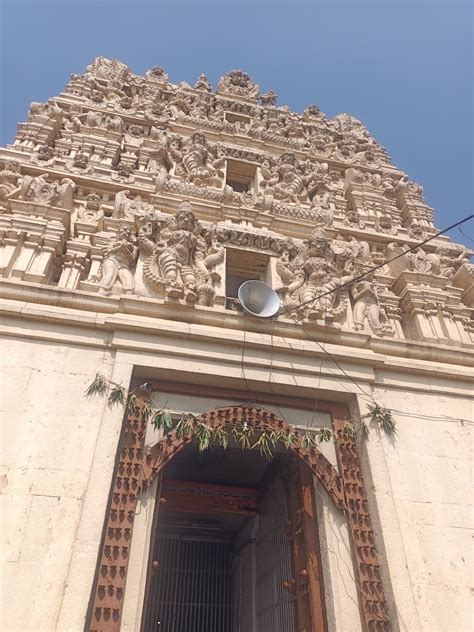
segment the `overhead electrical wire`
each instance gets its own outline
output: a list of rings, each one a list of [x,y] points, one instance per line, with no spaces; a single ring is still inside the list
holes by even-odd
[[[295,324],[299,325],[309,340],[319,346],[323,353],[327,355],[346,378],[353,383],[360,392],[362,397],[372,403],[377,403],[373,395],[362,387],[344,368],[334,356],[325,347],[322,343],[311,336],[307,331],[304,325],[293,314],[294,311],[303,306],[310,304],[319,299],[334,293],[345,287],[349,286],[388,264],[400,258],[409,252],[412,252],[425,244],[457,227],[463,235],[467,237],[459,227],[474,218],[474,214],[472,214],[451,225],[393,257],[373,267],[368,269],[363,273],[344,283],[315,297],[296,306],[279,311],[274,318],[289,313]],[[464,424],[474,425],[474,421],[466,419],[446,416],[424,415],[390,408],[391,412],[399,414],[407,417],[454,422]],[[244,324],[244,338],[241,361],[241,369],[247,390],[252,395],[245,373],[244,366],[244,350],[246,345],[245,326]],[[273,330],[271,336],[271,366],[270,373],[272,373],[273,365]],[[321,378],[322,360],[320,364],[319,383]]]
[[[459,232],[466,238],[471,242],[474,243],[474,239],[463,231],[459,226],[458,228]]]
[[[447,227],[435,234],[399,254],[368,270],[354,278],[297,306],[280,311],[277,315],[282,315],[288,312],[296,324],[300,325],[307,338],[312,342],[316,343],[321,349],[331,360],[346,378],[350,380],[362,394],[363,397],[367,399],[372,403],[376,403],[374,396],[361,387],[361,386],[342,366],[338,361],[324,346],[324,345],[310,335],[304,326],[292,313],[298,308],[311,303],[325,296],[332,294],[337,291],[354,283],[391,262],[397,260],[407,253],[417,249],[426,243],[457,227],[460,232],[467,237],[459,227],[466,222],[474,218],[474,214],[472,214]],[[391,408],[391,412],[403,415],[403,416],[453,422],[465,424],[474,425],[474,421],[461,418],[455,418],[447,416],[440,416],[422,415],[405,411],[396,410]],[[320,372],[323,365],[320,363]]]
[[[377,403],[373,395],[361,387],[361,385],[346,371],[335,357],[326,349],[322,343],[311,336],[302,323],[295,320],[295,323],[299,325],[309,340],[318,345],[321,349],[331,360],[348,380],[354,384],[361,393],[363,398],[370,401],[370,403]],[[390,408],[390,412],[402,415],[406,417],[454,422],[463,424],[474,425],[474,421],[472,420],[461,418],[457,418],[446,416],[426,415]]]

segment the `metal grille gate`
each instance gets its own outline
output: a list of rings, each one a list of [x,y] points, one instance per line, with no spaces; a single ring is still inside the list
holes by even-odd
[[[177,539],[160,537],[156,543],[155,558],[160,561],[160,568],[151,583],[145,632],[231,632],[232,620],[232,551],[230,543],[222,542]]]
[[[287,512],[283,485],[279,482],[259,507],[259,525],[256,538],[257,594],[257,629],[261,632],[295,632],[294,602],[290,600],[289,592],[283,587],[285,580],[292,576],[291,555],[290,543],[286,534]]]

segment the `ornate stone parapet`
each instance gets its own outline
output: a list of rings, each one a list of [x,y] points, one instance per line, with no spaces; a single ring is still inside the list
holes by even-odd
[[[470,316],[470,310],[461,304],[462,290],[449,285],[449,279],[442,277],[414,272],[404,271],[392,286],[393,291],[400,296],[400,305],[403,315],[403,325],[407,338],[441,342],[446,345],[451,341],[470,343],[471,339],[465,327],[466,321]]]
[[[58,283],[58,287],[77,289],[80,281],[87,273],[87,271],[90,267],[90,255],[91,247],[90,243],[80,239],[76,239],[67,243],[66,248],[66,252],[62,259],[62,266],[61,275]]]
[[[461,297],[461,301],[467,306],[474,309],[474,264],[466,262],[457,270],[451,282],[454,286],[463,290]]]
[[[5,277],[10,277],[37,283],[51,283],[55,265],[55,257],[59,257],[62,253],[67,234],[67,228],[56,220],[43,217],[30,217],[19,214],[2,214],[0,218],[0,228],[2,236],[0,274]]]

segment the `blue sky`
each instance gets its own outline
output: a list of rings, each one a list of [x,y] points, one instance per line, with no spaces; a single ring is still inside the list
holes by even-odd
[[[427,202],[434,207],[437,227],[445,227],[473,211],[473,3],[454,0],[354,0],[350,1],[328,0],[214,0],[175,1],[161,0],[81,0],[0,0],[2,29],[1,38],[1,146],[12,141],[17,122],[25,120],[30,101],[44,101],[60,92],[71,74],[80,72],[98,55],[123,60],[138,74],[155,65],[164,66],[173,82],[194,81],[202,71],[214,85],[225,71],[238,68],[248,71],[264,90],[272,88],[279,96],[279,102],[297,111],[314,102],[330,117],[345,111],[361,119],[372,134],[386,147],[394,163],[423,185]],[[472,242],[455,230],[451,239],[472,246]],[[464,225],[463,231],[474,238],[474,221]]]

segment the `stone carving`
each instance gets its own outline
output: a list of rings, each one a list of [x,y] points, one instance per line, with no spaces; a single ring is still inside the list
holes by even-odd
[[[88,65],[86,69],[87,73],[100,80],[111,81],[109,80],[126,81],[131,73],[131,72],[128,66],[117,60],[112,60],[102,57],[97,57],[92,64]]]
[[[213,118],[216,110],[216,100],[214,96],[205,92],[196,96],[189,107],[189,116],[197,121],[202,120],[207,120]]]
[[[238,97],[243,97],[249,99],[256,100],[259,95],[259,87],[251,78],[248,74],[240,70],[234,70],[225,74],[220,80],[217,87],[216,93],[223,93]]]
[[[419,248],[414,251],[405,254],[409,270],[425,274],[429,274],[438,275],[440,272],[440,258],[438,254],[434,253],[427,253],[421,248]]]
[[[91,92],[89,100],[92,104],[98,106],[102,106],[106,105],[106,99],[104,94],[102,90],[94,89]]]
[[[323,227],[328,227],[332,226],[334,217],[334,204],[332,200],[334,193],[337,189],[337,185],[327,181],[321,181],[312,189],[313,196],[311,206],[311,210],[313,211],[316,225]]]
[[[382,213],[377,219],[374,225],[375,230],[381,232],[387,233],[393,235],[397,235],[399,226],[398,222],[395,221],[390,214],[386,213]]]
[[[14,160],[7,160],[2,171],[0,171],[0,201],[5,201],[10,197],[20,192],[20,187],[18,186],[21,176],[20,177],[21,168],[20,163]]]
[[[438,250],[438,254],[440,259],[440,274],[445,277],[451,279],[459,268],[464,264],[468,264],[472,253],[462,247],[458,251],[458,255],[452,255],[449,248],[443,247]]]
[[[48,119],[60,125],[61,125],[65,116],[65,112],[60,108],[56,102],[49,103],[43,104],[45,103],[31,102],[29,110],[29,120],[32,121],[44,122],[45,119]]]
[[[166,83],[168,80],[168,75],[164,70],[164,69],[159,66],[156,66],[146,71],[146,76],[147,78]]]
[[[308,185],[315,179],[315,170],[308,174],[308,169],[316,169],[306,163],[301,164],[293,153],[286,152],[273,164],[262,164],[261,170],[262,178],[262,187],[266,195],[271,195],[276,199],[282,201],[298,203],[304,202],[308,200]]]
[[[284,137],[294,144],[300,147],[303,147],[307,145],[307,139],[305,129],[299,120],[295,118],[288,120],[287,124],[281,129],[280,133],[282,133]]]
[[[282,280],[284,285],[277,290],[281,296],[284,307],[294,310],[298,314],[311,320],[318,319],[323,319],[329,322],[342,320],[346,313],[348,301],[347,291],[337,291],[338,286],[352,279],[352,276],[340,276],[336,267],[335,254],[331,248],[330,242],[324,230],[315,229],[309,239],[304,241],[300,247],[295,250],[285,249],[276,264],[277,272]]]
[[[319,107],[313,104],[306,107],[303,111],[303,115],[302,116],[303,120],[310,122],[314,122],[315,120],[319,119],[323,116]]]
[[[133,174],[135,169],[133,165],[127,162],[121,161],[117,166],[117,171],[111,173],[110,178],[115,181],[123,183],[130,183],[134,182],[135,178]]]
[[[127,226],[119,226],[117,233],[111,240],[104,250],[104,257],[98,272],[97,276],[92,278],[91,280],[100,284],[99,293],[107,296],[111,295],[114,284],[119,280],[122,286],[122,293],[130,294],[133,293],[135,286],[134,278],[132,270],[137,258],[138,250],[131,229]]]
[[[232,227],[218,225],[213,227],[214,234],[218,241],[222,243],[228,243],[234,246],[252,247],[261,250],[267,250],[279,254],[286,250],[293,252],[296,247],[292,239],[288,238],[279,238],[273,235],[264,234],[256,232],[250,232],[247,230],[238,230]]]
[[[416,240],[421,241],[425,239],[426,235],[422,225],[415,219],[412,219],[407,229],[408,231],[408,235]]]
[[[354,302],[353,309],[353,315],[354,327],[356,331],[364,331],[366,323],[374,334],[379,335],[387,334],[392,335],[394,333],[389,323],[380,306],[379,297],[377,287],[373,280],[373,275],[368,274],[365,278],[358,281],[351,286],[351,294]],[[361,273],[367,272],[368,268],[363,268]]]
[[[194,85],[194,89],[199,90],[206,92],[210,92],[212,91],[212,87],[206,76],[207,75],[201,74],[198,79]]]
[[[64,128],[73,132],[79,132],[81,127],[83,123],[83,119],[87,116],[83,112],[81,106],[75,104],[71,104],[67,117],[64,122]]]
[[[84,121],[85,126],[93,128],[97,128],[109,131],[120,133],[122,124],[122,119],[118,116],[113,116],[107,115],[101,112],[89,111],[86,116]]]
[[[39,165],[45,167],[53,165],[56,159],[55,151],[52,146],[44,145],[40,145],[37,150],[36,155],[32,155],[31,162]]]
[[[309,151],[311,155],[326,157],[330,157],[334,153],[336,146],[332,133],[327,128],[319,128],[313,131],[310,137]]]
[[[263,107],[275,107],[277,100],[277,95],[272,91],[274,90],[271,90],[266,93],[260,95],[259,99]]]
[[[383,180],[381,184],[383,191],[384,196],[389,197],[396,198],[400,194],[406,191],[409,185],[408,178],[407,176],[403,176],[395,181],[389,178]]]
[[[24,176],[19,193],[21,199],[43,205],[49,205],[59,207],[73,211],[73,193],[76,188],[75,182],[68,178],[64,178],[59,182],[48,182],[48,174],[43,174],[35,177],[31,176]]]
[[[149,255],[144,265],[144,277],[155,289],[163,289],[166,297],[176,299],[183,298],[188,303],[208,306],[212,304],[215,294],[214,284],[221,278],[214,270],[215,266],[223,260],[224,250],[218,243],[215,235],[206,235],[195,216],[189,203],[183,202],[175,216],[171,218],[162,226],[152,221],[147,222],[139,231],[139,243],[142,251]]]
[[[348,236],[347,242],[339,237],[331,241],[331,250],[335,256],[335,265],[338,273],[343,274],[347,274],[354,271],[354,263],[363,263],[365,264],[372,263],[369,246],[367,242],[362,240],[358,240],[353,236]]]
[[[94,193],[90,193],[86,198],[86,204],[78,209],[78,220],[85,223],[93,224],[99,221],[103,216],[103,212],[101,208],[101,198],[98,194]]]
[[[151,204],[143,200],[142,196],[139,194],[132,198],[130,196],[130,190],[124,190],[117,193],[115,199],[113,212],[112,216],[113,218],[134,220],[135,216],[144,217],[151,213],[154,214],[154,206]]]
[[[422,188],[396,169],[382,166],[387,160],[386,152],[370,135],[361,122],[345,113],[330,120],[313,104],[299,114],[277,106],[273,90],[259,96],[259,86],[243,71],[232,71],[222,77],[215,95],[206,76],[201,74],[193,87],[185,82],[173,86],[160,66],[149,70],[145,79],[134,76],[125,64],[98,57],[83,76],[75,75],[61,97],[48,103],[31,103],[28,122],[20,124],[15,144],[28,172],[67,169],[80,186],[76,207],[78,223],[97,225],[80,227],[75,231],[81,238],[99,230],[104,214],[100,200],[109,201],[112,189],[102,190],[107,179],[118,183],[111,224],[141,225],[140,240],[146,283],[162,296],[184,298],[191,304],[212,305],[216,282],[212,261],[222,260],[222,244],[265,250],[280,257],[277,267],[282,280],[281,301],[303,318],[325,319],[327,324],[343,323],[345,313],[358,331],[387,334],[388,313],[393,323],[400,302],[409,300],[397,288],[425,284],[432,290],[441,287],[453,305],[457,304],[462,267],[470,255],[450,244],[433,252],[438,242],[408,253],[408,246],[433,233],[431,209],[423,202]],[[27,208],[36,215],[49,212],[38,205],[72,209],[73,182],[45,175],[21,176],[18,168],[6,166],[0,173],[0,198],[8,208]],[[178,198],[197,198],[208,205],[209,216],[219,217],[221,212],[233,220],[207,230],[184,212],[166,222],[130,183],[158,191],[170,209]],[[224,160],[252,162],[257,170],[251,191],[236,192],[224,184]],[[336,288],[345,279],[357,277],[363,266],[383,263],[393,251],[403,256],[380,270],[380,286],[369,276],[341,291]],[[299,235],[305,224],[317,229],[308,240],[295,242],[285,239],[278,231]],[[103,181],[98,187],[75,174]],[[244,135],[260,141],[246,144]],[[394,234],[398,244],[386,244]],[[304,308],[297,307],[305,299],[309,301]],[[400,331],[405,326],[400,315]]]
[[[166,126],[170,118],[170,106],[166,101],[162,100],[160,93],[148,93],[143,105],[145,118],[160,126]]]
[[[225,159],[220,155],[217,147],[208,144],[204,134],[200,131],[196,131],[191,138],[183,143],[178,138],[174,138],[170,143],[169,148],[169,154],[174,166],[174,175],[183,177],[188,181],[199,186],[222,187],[224,177],[224,173],[221,169],[225,164]]]
[[[81,147],[74,155],[72,159],[66,161],[66,167],[71,171],[82,174],[91,173],[93,172],[93,167],[90,163],[90,153],[85,149]],[[92,152],[96,149],[93,145],[90,150]]]
[[[362,220],[360,214],[358,210],[355,206],[349,206],[345,216],[343,222],[346,226],[362,229],[365,227],[365,223]]]

